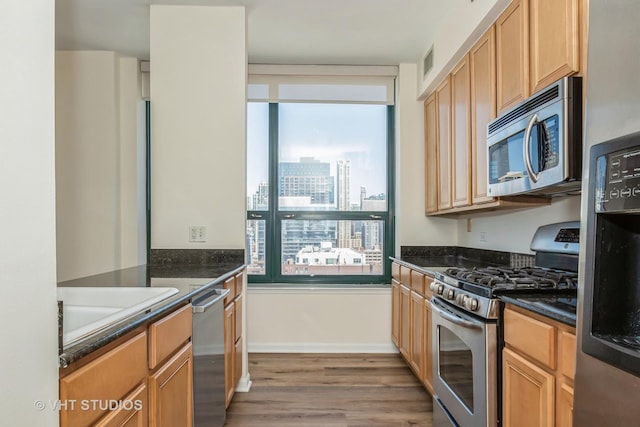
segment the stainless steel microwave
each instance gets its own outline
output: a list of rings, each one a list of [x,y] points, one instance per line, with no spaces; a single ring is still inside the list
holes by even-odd
[[[526,194],[545,196],[551,196],[579,191],[582,172],[582,77],[566,77],[549,86],[502,114],[487,125],[488,169],[488,194],[493,197]]]

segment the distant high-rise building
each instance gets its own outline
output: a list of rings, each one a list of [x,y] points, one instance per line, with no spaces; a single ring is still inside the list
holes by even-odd
[[[299,162],[283,162],[279,163],[279,188],[278,193],[279,197],[294,197],[309,196],[311,205],[318,204],[326,204],[334,202],[334,180],[330,173],[330,163],[326,162],[322,162],[312,157],[302,157]]]
[[[337,160],[337,209],[340,211],[346,211],[350,210],[350,189],[351,167],[350,160]],[[351,225],[350,221],[339,221],[338,226],[338,247],[343,248],[347,248],[351,247]]]

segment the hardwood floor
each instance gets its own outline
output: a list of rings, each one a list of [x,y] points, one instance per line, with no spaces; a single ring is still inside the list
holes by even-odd
[[[249,370],[253,384],[249,393],[236,393],[228,409],[226,427],[275,426],[312,426],[351,427],[432,426],[432,404],[431,397],[415,377],[399,355],[389,354],[259,354],[251,353],[249,357]]]

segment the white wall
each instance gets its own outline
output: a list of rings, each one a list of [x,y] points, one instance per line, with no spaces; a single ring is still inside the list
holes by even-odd
[[[245,8],[239,7],[171,6],[151,5],[151,73],[152,145],[151,149],[152,199],[151,240],[152,248],[223,248],[228,249],[245,248],[246,160],[246,100],[247,62]],[[188,243],[188,227],[192,225],[206,226],[207,243]]]
[[[538,226],[558,222],[580,220],[580,196],[568,196],[554,199],[551,205],[534,208],[522,209],[515,211],[509,210],[470,215],[461,218],[457,221],[458,229],[458,246],[521,253],[534,253],[529,250],[530,242]],[[485,232],[487,237],[486,242],[480,242],[480,232]],[[467,218],[471,218],[471,232],[467,232]]]
[[[396,95],[396,201],[396,245],[395,254],[400,255],[400,246],[421,245],[455,245],[457,241],[457,222],[451,219],[425,216],[425,161],[424,138],[424,106],[422,101],[418,101],[415,83],[418,68],[416,64],[400,64]]]
[[[49,406],[40,412],[34,408],[34,402],[39,399],[46,403],[57,398],[57,338],[55,217],[54,96],[54,2],[43,0],[24,1],[14,0],[0,3],[0,50],[3,54],[3,65],[0,69],[0,177],[2,192],[0,199],[0,233],[2,240],[0,247],[0,316],[2,347],[0,354],[1,384],[0,404],[1,424],[9,426],[58,426],[58,413]]]
[[[452,69],[480,37],[490,26],[512,0],[486,0],[470,2],[469,0],[449,0],[450,5],[445,16],[441,19],[433,40],[426,41],[424,53],[418,60],[420,68],[418,79],[418,89],[421,99],[426,98]],[[433,57],[433,66],[425,78],[422,66],[422,59],[432,44],[434,46]]]
[[[137,111],[141,103],[137,62],[136,58],[119,58],[116,53],[105,51],[57,51],[56,56],[56,168],[58,280],[61,281],[137,265],[144,259],[146,240],[139,239],[138,226],[146,226],[138,222],[139,198],[144,199],[144,189],[138,181],[138,170],[144,167],[144,158],[139,158],[137,152],[140,141],[138,130],[144,127],[144,117],[139,117]]]
[[[249,309],[247,315],[248,348],[250,352],[288,352],[385,353],[397,351],[391,341],[391,289],[385,289],[272,289],[249,288],[247,302]]]

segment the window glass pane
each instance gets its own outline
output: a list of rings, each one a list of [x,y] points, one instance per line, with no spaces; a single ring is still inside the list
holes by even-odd
[[[282,275],[383,275],[383,249],[384,221],[358,220],[341,221],[331,220],[284,220],[282,224]]]
[[[315,104],[279,104],[278,197],[280,210],[345,211],[387,211],[387,106],[354,104]]]
[[[246,245],[247,251],[246,253],[247,273],[254,275],[263,275],[266,273],[265,260],[265,254],[266,250],[265,246],[266,240],[266,220],[247,220],[247,240]]]
[[[247,108],[247,210],[268,210],[268,194],[269,188],[268,184],[269,170],[269,103],[249,102]]]

